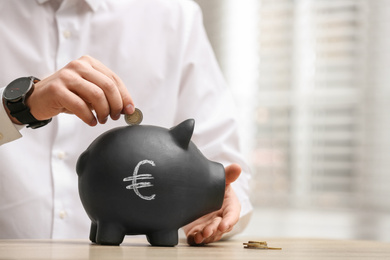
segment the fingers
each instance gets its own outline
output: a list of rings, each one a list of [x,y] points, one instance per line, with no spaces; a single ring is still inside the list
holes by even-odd
[[[209,243],[220,240],[224,234],[230,232],[237,223],[240,217],[241,205],[231,185],[228,185],[225,190],[224,202],[220,210],[210,213],[200,218],[184,227],[183,228],[187,236],[187,243],[190,245],[200,245]],[[227,167],[226,174],[230,181],[237,179],[242,169],[237,165]]]
[[[121,113],[132,114],[134,111],[134,103],[127,89],[119,77],[97,60],[88,56],[84,56],[77,60],[69,63],[67,67],[72,70],[78,72],[85,81],[78,88],[73,90],[81,96],[86,102],[90,103],[96,112],[99,122],[104,124],[109,114],[114,121],[119,118]]]
[[[83,113],[89,112],[90,115],[94,117],[91,109],[95,111],[99,123],[104,124],[110,114],[113,119],[117,118],[116,113],[120,113],[116,107],[111,105],[109,99],[106,93],[103,89],[98,87],[94,84],[86,80],[82,80],[82,84],[81,84],[74,88],[70,88],[71,92],[77,95],[77,97],[86,103],[90,111],[86,111],[85,107]],[[77,105],[79,101],[72,100],[67,103],[70,106],[65,108],[77,115],[80,113],[77,109]],[[72,106],[73,103],[76,106]],[[118,95],[116,98],[119,99]],[[114,97],[111,97],[112,100]],[[111,113],[115,113],[114,115]],[[76,97],[73,98],[76,99]],[[81,108],[81,106],[78,107]]]
[[[238,222],[239,218],[240,207],[237,207],[233,209],[227,209],[226,211],[227,213],[221,218],[216,218],[208,225],[201,231],[196,234],[194,241],[199,244],[205,244],[217,241],[221,239],[223,235],[231,231],[236,223]]]
[[[64,92],[63,95],[61,107],[63,107],[65,112],[74,114],[84,121],[87,125],[93,126],[97,125],[97,121],[91,110],[90,106],[82,99],[78,96],[71,92]]]
[[[63,112],[73,113],[89,125],[93,126],[97,124],[97,121],[102,124],[106,122],[109,116],[114,120],[119,119],[121,113],[130,114],[134,113],[134,103],[126,87],[119,77],[106,67],[100,62],[88,56],[84,56],[79,59],[69,63],[63,68],[52,75],[35,84],[35,88],[32,94],[26,101],[34,117],[40,120],[47,119]]]
[[[214,242],[220,240],[222,236],[225,232],[221,232],[218,228],[221,221],[221,218],[217,218],[213,220],[213,222],[208,225],[202,230],[200,230],[191,234],[187,236],[187,243],[190,245],[202,245]]]
[[[230,232],[237,223],[238,222],[240,217],[241,205],[237,199],[237,202],[233,203],[230,207],[225,210],[224,213],[223,217],[218,227],[218,230],[223,233],[227,233]]]
[[[240,207],[231,207],[226,209],[227,212],[222,214],[222,217],[216,216],[212,216],[211,218],[205,219],[195,226],[188,232],[187,237],[187,243],[190,245],[199,245],[206,244],[220,240],[223,234],[230,232],[235,224],[238,222],[239,217]]]
[[[204,227],[204,229],[198,232],[194,235],[194,242],[197,244],[209,243],[214,241],[215,234],[216,236],[218,232],[218,228],[221,222],[222,218],[218,217],[216,218],[214,218],[211,223]]]
[[[118,107],[120,103],[122,108],[121,111],[122,112],[126,114],[130,114],[134,113],[134,103],[132,98],[126,87],[120,78],[105,66],[99,61],[88,56],[84,56],[80,59],[84,59],[89,60],[93,68],[97,71],[108,77],[108,79],[112,81],[115,85],[116,86],[115,90],[117,90],[121,98],[122,102],[118,102]],[[108,85],[108,89],[111,89],[112,86]]]

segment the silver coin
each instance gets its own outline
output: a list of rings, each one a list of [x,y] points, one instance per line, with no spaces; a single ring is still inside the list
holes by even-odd
[[[143,119],[143,115],[141,111],[137,108],[135,108],[135,110],[133,114],[126,114],[124,118],[125,118],[126,123],[129,125],[139,125],[142,121]]]

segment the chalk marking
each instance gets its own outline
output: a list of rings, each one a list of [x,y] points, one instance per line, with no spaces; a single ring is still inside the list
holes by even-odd
[[[131,185],[126,186],[126,189],[133,189],[136,194],[142,199],[147,200],[152,200],[155,198],[156,194],[154,194],[150,196],[144,196],[140,193],[138,189],[143,188],[149,187],[153,187],[153,185],[149,182],[141,182],[137,183],[138,180],[150,180],[155,178],[150,174],[142,174],[138,175],[138,172],[141,165],[148,164],[155,166],[154,162],[150,160],[143,160],[138,163],[135,168],[132,176],[127,177],[123,179],[124,182],[128,181],[132,181]]]

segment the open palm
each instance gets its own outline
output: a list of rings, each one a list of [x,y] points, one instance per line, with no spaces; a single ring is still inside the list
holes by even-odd
[[[187,237],[187,243],[190,245],[199,245],[206,244],[220,240],[223,234],[230,232],[239,219],[241,207],[240,203],[233,189],[230,184],[238,178],[241,172],[241,167],[235,163],[225,168],[226,184],[224,199],[223,204],[220,210],[208,214],[194,221],[183,227],[183,229]]]

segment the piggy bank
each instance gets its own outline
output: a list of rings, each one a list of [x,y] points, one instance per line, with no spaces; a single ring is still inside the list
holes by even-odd
[[[175,246],[178,242],[178,229],[204,215],[222,208],[225,189],[225,172],[223,166],[204,157],[191,140],[195,123],[194,119],[189,119],[170,129],[155,126],[143,125],[128,126],[115,128],[104,133],[91,143],[87,150],[80,155],[76,168],[78,176],[79,194],[83,205],[91,221],[90,240],[95,243],[105,245],[120,245],[126,235],[145,234],[150,244],[154,246]]]

